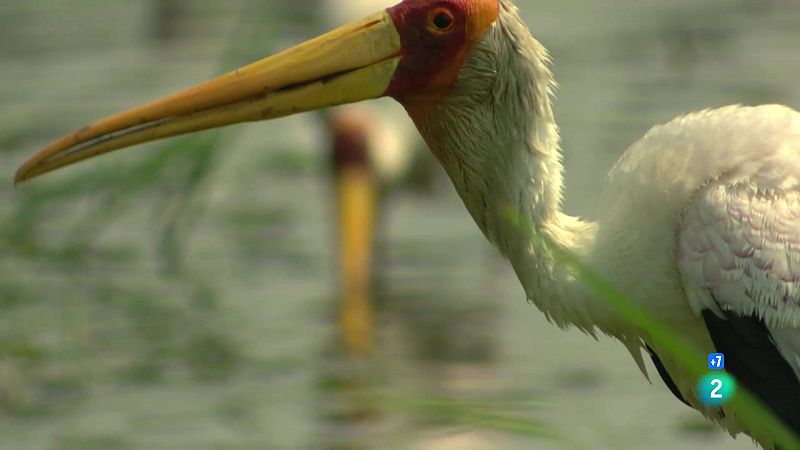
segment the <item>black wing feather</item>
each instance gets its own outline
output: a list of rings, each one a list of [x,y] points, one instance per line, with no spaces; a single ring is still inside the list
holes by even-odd
[[[750,391],[757,396],[782,419],[787,426],[800,436],[800,383],[791,367],[778,350],[769,331],[762,320],[755,316],[745,316],[729,311],[725,311],[725,319],[721,318],[709,310],[703,310],[702,314],[710,335],[717,350],[725,355],[725,369]]]
[[[688,406],[691,406],[685,399],[679,390],[676,384],[666,369],[659,357],[649,345],[645,345],[655,366],[658,373],[666,385],[676,398]]]

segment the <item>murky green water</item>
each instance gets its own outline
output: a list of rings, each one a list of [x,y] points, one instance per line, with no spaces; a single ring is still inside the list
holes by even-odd
[[[306,37],[319,30],[310,7],[291,8],[275,1],[184,2],[157,27],[155,2],[57,0],[16,2],[0,0],[0,179],[0,271],[0,449],[333,449],[408,448],[414,449],[577,448],[597,449],[754,448],[744,437],[733,441],[676,401],[658,379],[646,382],[621,346],[550,326],[525,299],[512,271],[483,240],[449,186],[427,193],[395,192],[386,203],[375,296],[378,307],[379,351],[371,360],[352,365],[336,349],[336,290],[329,183],[315,115],[305,115],[167,143],[103,158],[15,190],[9,184],[17,164],[47,141],[92,119],[169,92]],[[799,3],[789,0],[705,0],[592,2],[563,0],[518,2],[535,35],[551,49],[561,86],[556,110],[563,132],[567,175],[566,208],[573,214],[591,215],[598,186],[616,157],[651,125],[690,110],[739,102],[800,104]],[[537,439],[540,424],[568,438],[561,440]]]

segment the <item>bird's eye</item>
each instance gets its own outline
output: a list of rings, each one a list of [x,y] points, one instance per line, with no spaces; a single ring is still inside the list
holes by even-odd
[[[451,11],[445,8],[435,8],[429,15],[429,22],[431,30],[438,33],[449,32],[454,28],[455,19]]]
[[[433,18],[433,23],[437,28],[442,29],[446,29],[451,26],[453,22],[452,18],[447,14],[443,13],[439,13]]]

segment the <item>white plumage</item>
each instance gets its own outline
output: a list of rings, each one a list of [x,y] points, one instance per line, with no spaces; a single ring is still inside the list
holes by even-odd
[[[724,318],[724,311],[763,319],[777,348],[796,373],[800,370],[799,347],[800,257],[800,185],[795,175],[800,173],[800,114],[788,108],[773,105],[756,107],[733,106],[691,114],[654,128],[627,151],[612,171],[601,201],[597,242],[602,244],[595,253],[596,268],[641,302],[641,306],[709,353],[716,351],[700,313],[706,309]],[[669,358],[661,358],[687,400],[696,407],[694,378],[682,374]],[[706,412],[723,423],[732,432],[742,431],[734,416],[718,416],[715,412]],[[600,253],[618,264],[599,267]]]

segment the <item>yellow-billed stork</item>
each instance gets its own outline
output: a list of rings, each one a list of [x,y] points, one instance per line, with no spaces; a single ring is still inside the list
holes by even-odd
[[[418,153],[424,145],[400,107],[387,98],[375,102],[345,105],[333,108],[325,115],[326,141],[330,147],[337,225],[337,249],[341,300],[339,311],[341,342],[345,350],[352,355],[362,355],[372,349],[374,335],[374,316],[371,298],[371,282],[377,224],[380,220],[383,193],[391,186],[400,184],[415,167]],[[329,24],[339,24],[353,17],[358,17],[391,5],[392,0],[319,0],[313,5],[319,10],[322,21]]]
[[[336,214],[336,239],[341,300],[338,313],[341,342],[345,351],[352,355],[362,355],[372,350],[374,334],[374,318],[371,285],[377,230],[385,204],[384,193],[409,180],[412,172],[420,168],[418,163],[424,144],[400,106],[388,99],[382,99],[375,102],[345,105],[330,109],[324,116],[325,142],[330,151],[334,199],[333,204]],[[332,26],[392,5],[393,0],[316,0],[299,7],[304,8],[313,7],[322,23]],[[290,8],[298,7],[287,3]]]
[[[146,141],[246,121],[270,119],[319,108],[386,96],[399,100],[450,178],[480,230],[512,264],[530,299],[555,323],[593,333],[597,330],[621,340],[642,368],[642,351],[648,351],[665,382],[679,399],[702,412],[733,434],[745,431],[766,448],[774,448],[774,437],[748,427],[724,408],[706,408],[698,399],[696,380],[644,331],[629,324],[602,301],[593,296],[570,267],[558,262],[550,246],[560,246],[579,256],[591,269],[622,289],[641,307],[705,352],[724,352],[728,369],[795,432],[800,432],[800,127],[800,113],[778,105],[752,107],[732,106],[690,114],[653,128],[624,154],[607,179],[594,222],[568,216],[561,211],[562,168],[559,137],[550,102],[554,84],[545,48],[528,32],[511,0],[409,0],[300,45],[174,95],[101,120],[56,140],[22,165],[15,178],[18,183],[81,160]],[[546,239],[534,239],[507,216],[509,207]]]

